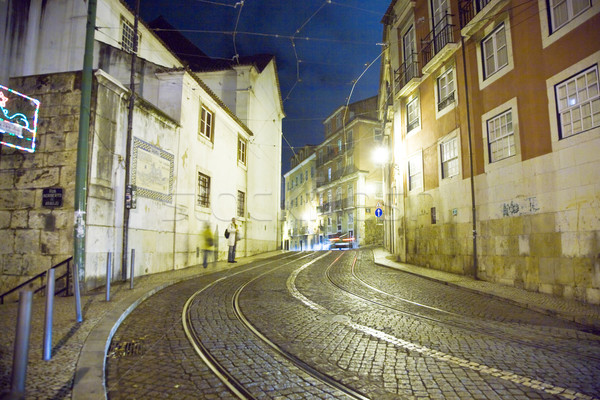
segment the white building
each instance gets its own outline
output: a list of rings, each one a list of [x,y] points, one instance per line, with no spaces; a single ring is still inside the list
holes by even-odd
[[[238,245],[238,255],[243,256],[276,249],[279,242],[278,221],[280,190],[281,121],[284,117],[274,58],[259,67],[250,64],[211,73],[192,71],[144,24],[139,24],[140,39],[135,78],[136,102],[133,114],[131,180],[136,189],[135,208],[131,209],[128,232],[128,249],[136,249],[136,276],[195,265],[200,261],[200,230],[207,221],[220,237],[233,216],[241,220],[243,239]],[[7,21],[0,49],[4,62],[0,68],[0,84],[41,100],[37,151],[31,154],[4,147],[0,148],[0,170],[4,177],[0,183],[0,236],[5,245],[0,255],[1,289],[7,288],[58,263],[71,255],[73,250],[73,199],[80,91],[79,78],[83,63],[87,3],[73,0],[25,1],[10,0],[0,4],[0,17]],[[125,4],[117,0],[98,0],[94,53],[95,76],[90,125],[90,153],[87,208],[85,281],[89,288],[100,284],[104,278],[107,252],[115,254],[115,271],[126,269],[119,262],[123,249],[127,113],[134,17]],[[42,206],[41,191],[48,187],[64,189],[64,201],[61,207],[49,209]],[[219,85],[247,88],[231,98],[218,90]],[[225,240],[220,240],[219,252],[222,259],[227,251]]]

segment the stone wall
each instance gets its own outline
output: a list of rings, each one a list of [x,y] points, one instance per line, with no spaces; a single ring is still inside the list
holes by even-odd
[[[39,113],[36,152],[29,153],[4,146],[0,147],[0,244],[0,292],[7,290],[71,256],[73,251],[73,207],[80,96],[80,74],[67,73],[48,76],[34,76],[10,80],[8,86],[41,102]],[[42,206],[42,192],[44,188],[63,188],[63,207],[47,208]]]
[[[580,142],[580,144],[477,176],[475,180],[477,216],[477,254],[478,266],[476,278],[600,305],[600,159],[596,151],[600,146],[600,138]],[[473,275],[473,251],[469,180],[461,180],[420,194],[411,194],[406,198],[407,262],[458,274]],[[432,208],[435,208],[435,223],[432,219]]]

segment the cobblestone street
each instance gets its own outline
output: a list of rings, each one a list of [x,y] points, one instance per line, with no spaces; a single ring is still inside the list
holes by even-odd
[[[600,398],[600,337],[589,327],[534,311],[503,300],[375,264],[372,250],[324,253],[288,253],[228,270],[206,274],[162,290],[144,302],[125,319],[113,338],[107,359],[107,390],[109,399],[159,398],[237,398],[236,389],[250,398],[369,398],[373,399],[414,398],[487,399]]]

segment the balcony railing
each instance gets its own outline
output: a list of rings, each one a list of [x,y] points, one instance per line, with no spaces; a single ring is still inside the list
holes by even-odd
[[[465,27],[474,17],[478,13],[488,4],[493,0],[467,0],[465,1],[461,1],[459,5],[459,15],[460,25],[461,29]]]
[[[404,63],[395,71],[395,81],[396,93],[409,83],[412,79],[421,77],[421,71],[419,67],[418,59],[418,55],[415,53],[413,53],[406,58]]]
[[[422,40],[422,45],[423,61],[424,65],[430,62],[436,54],[437,54],[447,45],[454,42],[453,27],[455,26],[450,23],[451,14],[446,13],[444,17],[435,25],[433,30]]]

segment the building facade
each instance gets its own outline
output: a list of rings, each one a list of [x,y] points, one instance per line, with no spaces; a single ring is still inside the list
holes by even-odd
[[[307,145],[297,151],[290,160],[291,170],[284,175],[285,187],[285,226],[283,236],[283,249],[296,251],[309,250],[322,250],[322,243],[319,239],[319,228],[317,216],[316,179],[316,155],[314,146]]]
[[[209,224],[219,239],[233,216],[241,222],[242,240],[238,245],[238,254],[244,256],[275,249],[279,246],[280,149],[282,109],[274,59],[240,66],[240,73],[253,88],[252,99],[236,98],[237,108],[232,109],[201,78],[201,71],[190,70],[145,23],[140,23],[135,79],[136,98],[131,117],[132,142],[127,141],[130,72],[134,18],[125,4],[117,0],[98,1],[94,50],[94,77],[92,99],[85,236],[85,264],[79,273],[88,288],[102,284],[105,278],[108,252],[113,253],[113,274],[125,276],[128,267],[119,262],[124,251],[136,250],[135,276],[198,265],[200,258],[200,233],[204,224]],[[2,4],[0,11],[8,16],[1,49],[5,61],[0,72],[3,85],[40,100],[36,151],[32,153],[2,146],[0,150],[0,234],[4,243],[0,256],[2,290],[9,288],[69,257],[73,252],[74,190],[81,84],[87,3],[72,1],[9,1]],[[131,150],[130,176],[133,193],[128,226],[124,225],[126,178],[126,150],[129,146]],[[43,197],[46,189],[60,189],[63,194],[61,205],[49,207]],[[257,135],[244,121],[253,121],[255,116],[266,124]],[[227,251],[226,240],[218,240],[219,258],[224,258]],[[128,237],[127,249],[122,248],[125,231]]]
[[[383,20],[386,49],[382,59],[379,106],[391,160],[386,167],[386,246],[403,261],[595,304],[600,303],[600,264],[597,239],[600,228],[600,102],[599,85],[600,41],[596,40],[600,23],[600,2],[592,0],[584,2],[541,0],[532,3],[514,0],[469,1],[465,0],[392,1]]]
[[[324,121],[325,139],[316,149],[316,161],[317,179],[316,196],[318,203],[318,211],[320,241],[329,246],[350,247],[380,243],[383,238],[383,223],[382,216],[377,209],[383,210],[383,199],[382,182],[383,165],[374,160],[383,143],[382,127],[377,118],[377,96],[340,107]]]

